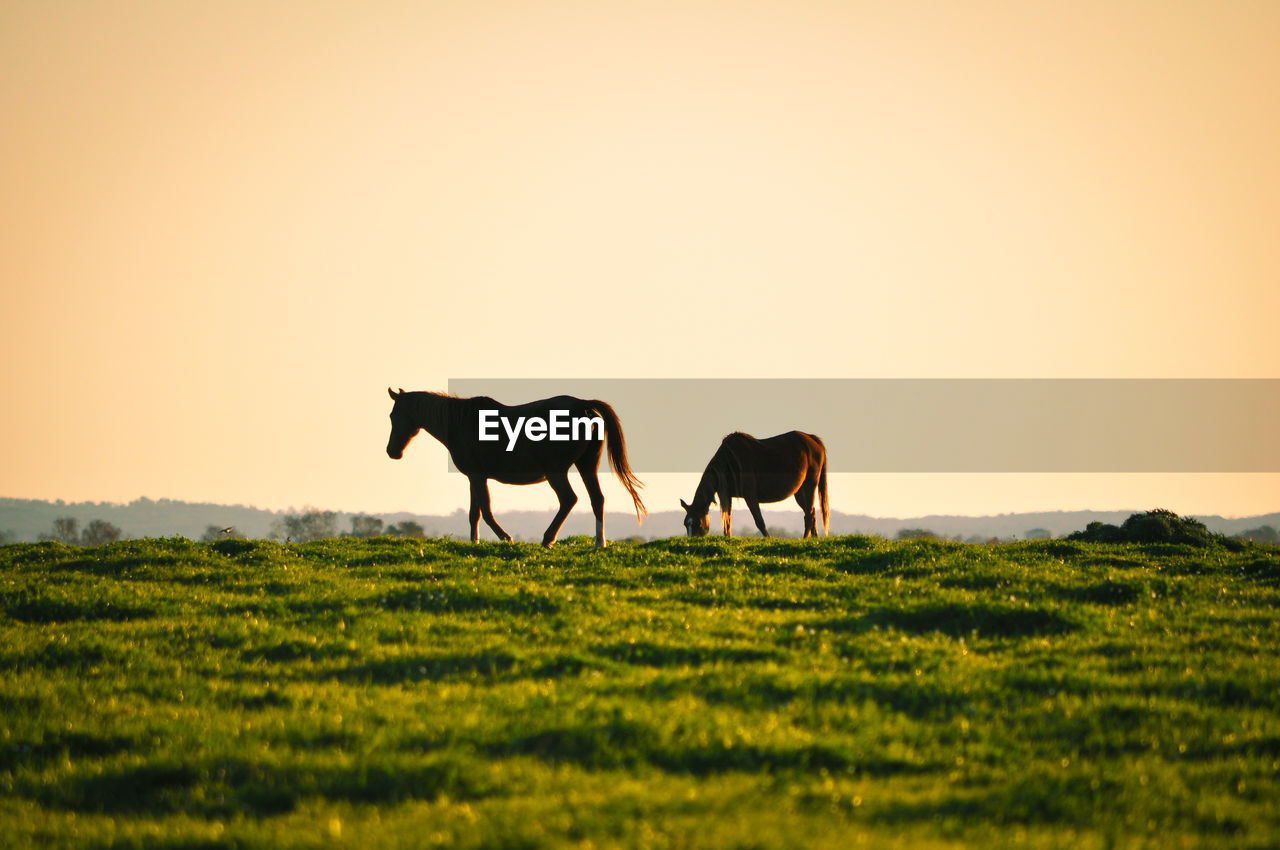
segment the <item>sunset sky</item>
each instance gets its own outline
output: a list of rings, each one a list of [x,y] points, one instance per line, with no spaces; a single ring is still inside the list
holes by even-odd
[[[466,480],[446,473],[444,448],[420,437],[397,463],[386,458],[388,386],[443,390],[450,378],[815,378],[1280,378],[1280,2],[529,2],[181,2],[0,0],[0,285],[3,289],[0,497],[108,501],[154,498],[374,512],[447,512],[466,505]],[[1252,514],[1280,510],[1280,475],[844,475],[831,481],[833,509],[877,515],[1167,507],[1182,513]],[[645,475],[650,509],[669,509],[693,491],[696,475]],[[495,511],[553,505],[549,487],[494,487]],[[612,476],[605,488],[610,510],[627,510],[630,501]]]

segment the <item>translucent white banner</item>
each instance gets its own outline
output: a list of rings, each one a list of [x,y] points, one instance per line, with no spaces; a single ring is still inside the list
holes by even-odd
[[[761,438],[796,429],[822,437],[832,472],[1280,472],[1280,379],[567,379],[450,379],[448,391],[459,396],[487,395],[504,404],[517,404],[563,394],[606,401],[616,410],[624,430],[630,463],[637,472],[701,472],[725,435],[740,430]]]

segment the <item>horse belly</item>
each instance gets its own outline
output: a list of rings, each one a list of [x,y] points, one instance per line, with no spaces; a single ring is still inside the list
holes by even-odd
[[[803,482],[804,478],[803,474],[767,473],[756,475],[756,484],[758,501],[768,503],[782,501],[792,496],[799,488]]]
[[[487,478],[505,484],[525,485],[544,482],[548,473],[568,470],[582,449],[569,443],[534,443],[530,445],[519,445],[511,452],[495,444],[488,444],[468,463],[471,468],[463,471],[482,474]]]
[[[498,483],[517,485],[526,485],[540,483],[546,481],[546,476],[535,473],[518,474],[510,473],[502,473],[502,474],[488,476],[493,480],[500,482]]]

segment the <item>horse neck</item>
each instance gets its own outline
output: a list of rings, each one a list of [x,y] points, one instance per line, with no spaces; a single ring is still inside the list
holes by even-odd
[[[693,498],[691,506],[695,512],[706,513],[709,509],[710,504],[717,493],[718,478],[713,467],[709,465],[701,477]]]
[[[741,480],[742,474],[741,465],[737,457],[726,441],[719,448],[707,466],[696,490],[693,505],[701,511],[706,511],[712,499],[718,497],[722,500],[741,494]]]
[[[424,429],[443,444],[449,446],[448,439],[458,399],[424,391],[417,399],[417,403],[415,416],[417,425]]]

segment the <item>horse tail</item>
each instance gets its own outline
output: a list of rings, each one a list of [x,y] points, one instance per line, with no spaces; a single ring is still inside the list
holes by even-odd
[[[822,450],[822,457],[818,485],[823,527],[823,533],[829,536],[829,524],[830,512],[828,496],[827,471],[828,462],[824,443],[820,438],[813,436],[814,440]]]
[[[608,403],[596,399],[587,403],[605,422],[606,443],[610,467],[631,496],[635,506],[638,525],[642,514],[647,517],[647,512],[637,490],[643,486],[630,467],[626,455],[626,447],[624,435],[618,418],[614,410]]]
[[[829,526],[830,512],[828,496],[827,477],[827,461],[824,453],[819,482],[819,489],[823,526],[823,534],[829,536]]]

